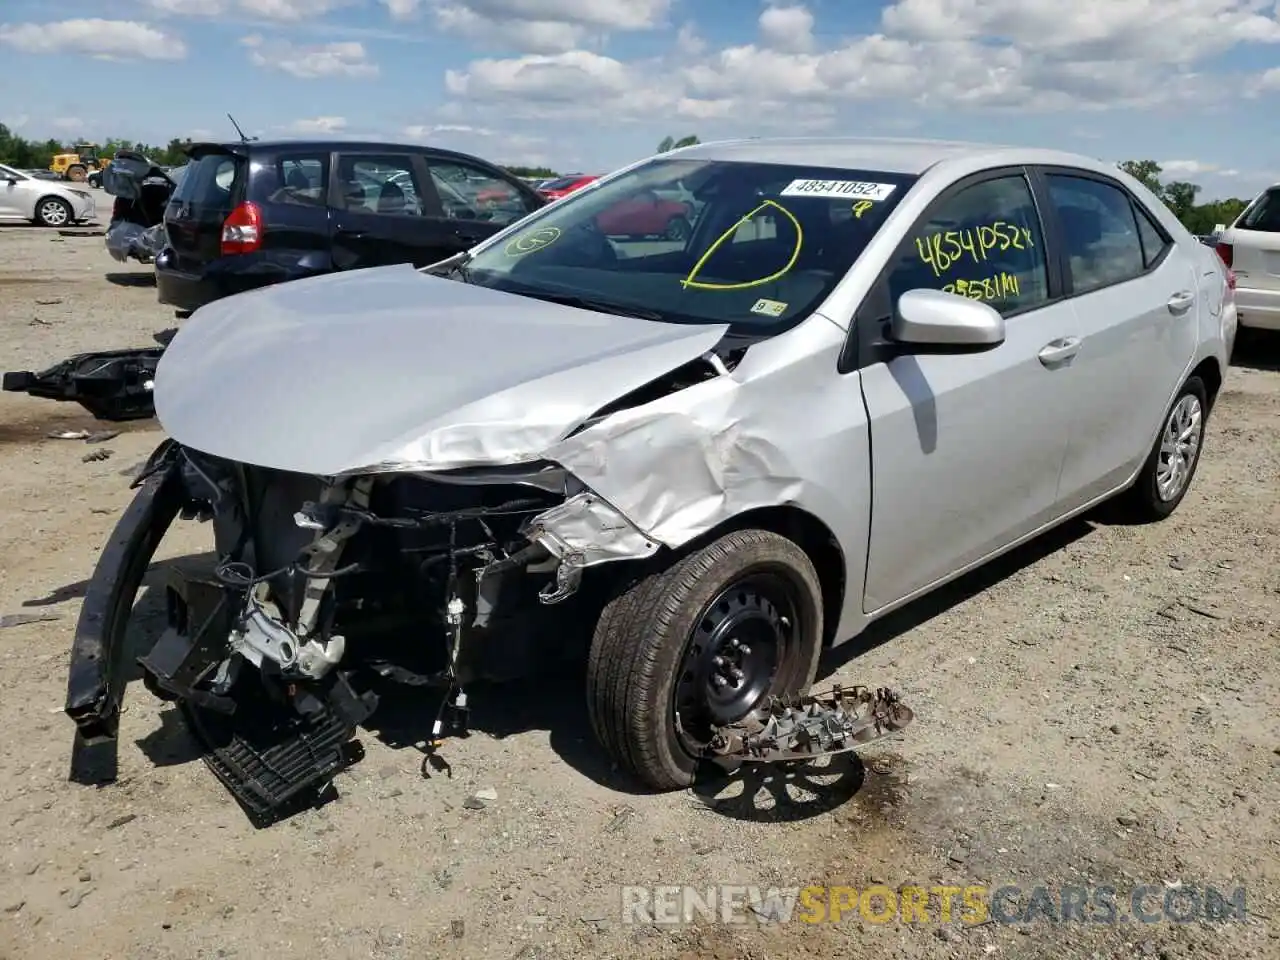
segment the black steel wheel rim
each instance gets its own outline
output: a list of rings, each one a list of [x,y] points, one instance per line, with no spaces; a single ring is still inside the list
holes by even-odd
[[[694,753],[711,738],[711,728],[742,719],[771,692],[795,645],[798,626],[796,589],[787,578],[775,573],[755,573],[740,578],[721,590],[705,608],[692,630],[679,665],[673,699],[683,745]]]

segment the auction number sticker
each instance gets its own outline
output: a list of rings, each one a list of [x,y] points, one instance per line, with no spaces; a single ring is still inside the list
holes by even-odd
[[[785,311],[787,307],[787,303],[769,299],[762,299],[757,301],[751,309],[752,313],[775,317],[780,317]]]
[[[887,199],[897,187],[892,184],[856,181],[799,179],[792,182],[779,193],[782,197],[802,196],[859,201],[882,201]]]

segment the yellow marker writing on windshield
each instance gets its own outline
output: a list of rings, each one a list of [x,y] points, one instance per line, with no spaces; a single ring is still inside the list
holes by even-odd
[[[518,257],[544,249],[561,237],[561,230],[556,227],[542,227],[516,237],[505,246],[505,254],[510,257]]]
[[[746,289],[767,284],[780,278],[790,271],[798,259],[803,242],[803,232],[799,221],[789,210],[772,200],[765,200],[718,237],[715,241],[699,259],[681,284],[686,288],[721,291]],[[742,226],[748,223],[766,207],[774,207],[789,219],[795,227],[797,235],[794,249],[790,258],[783,268],[767,277],[745,282],[726,284],[702,283],[693,279],[701,270],[714,253]]]
[[[862,200],[853,204],[852,211],[855,217],[860,219],[863,214],[871,209],[874,205],[873,201]]]

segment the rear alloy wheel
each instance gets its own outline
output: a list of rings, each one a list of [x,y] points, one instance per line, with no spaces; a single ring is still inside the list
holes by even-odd
[[[1210,404],[1203,381],[1194,375],[1182,387],[1167,414],[1159,435],[1148,458],[1127,497],[1128,505],[1137,519],[1147,521],[1160,520],[1172,514],[1187,493],[1199,463]]]
[[[688,220],[682,216],[677,216],[669,220],[663,234],[664,238],[670,241],[674,241],[683,242],[688,238],[691,232],[691,226]]]
[[[606,605],[597,624],[588,664],[588,701],[594,734],[618,764],[654,790],[682,789],[693,783],[714,728],[742,718],[770,695],[806,693],[816,674],[823,628],[821,587],[807,554],[795,543],[769,531],[750,529],[730,533],[629,586]]]
[[[36,208],[36,219],[39,224],[46,227],[63,227],[70,223],[73,217],[73,210],[68,202],[56,197],[48,197],[39,201]]]

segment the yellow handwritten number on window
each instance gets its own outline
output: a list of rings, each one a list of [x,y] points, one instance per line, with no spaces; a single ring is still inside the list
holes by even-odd
[[[687,276],[681,283],[683,287],[703,290],[718,291],[740,290],[764,285],[780,279],[792,269],[798,259],[803,243],[803,232],[799,221],[789,210],[772,200],[767,199],[724,232],[717,239],[699,259]],[[796,241],[791,257],[782,269],[766,277],[751,281],[726,284],[704,283],[694,279],[701,271],[712,255],[744,225],[750,222],[753,218],[767,207],[775,208],[788,218],[796,229]]]

